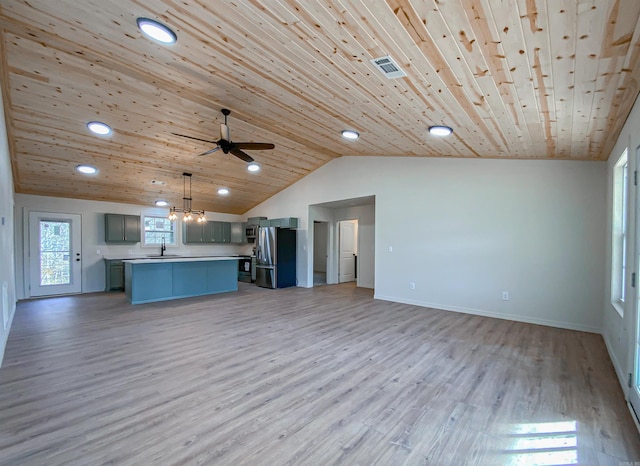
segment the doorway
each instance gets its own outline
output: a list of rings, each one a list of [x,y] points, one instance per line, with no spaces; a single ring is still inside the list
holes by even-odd
[[[358,233],[358,220],[343,220],[338,222],[339,248],[339,283],[351,282],[356,280],[357,276],[356,263],[357,265]]]
[[[74,214],[65,214],[41,212],[29,212],[29,296],[34,297],[78,293],[82,291],[81,275],[82,271],[81,252],[81,216]]]
[[[329,231],[329,223],[322,221],[314,221],[314,230],[313,269],[313,286],[327,285],[327,271],[328,253]]]
[[[630,377],[629,381],[630,390],[628,396],[629,402],[637,418],[640,420],[640,323],[640,317],[638,314],[640,311],[640,286],[635,289],[634,303],[635,309],[635,326],[633,334],[633,347],[631,359],[633,365],[630,369]],[[640,215],[638,215],[638,209],[636,209],[635,226],[635,243],[636,259],[635,263],[636,271],[636,275],[640,275],[639,271],[640,263]],[[636,189],[632,191],[636,197],[636,206],[640,206],[640,190]],[[636,148],[636,167],[640,166],[640,146]]]

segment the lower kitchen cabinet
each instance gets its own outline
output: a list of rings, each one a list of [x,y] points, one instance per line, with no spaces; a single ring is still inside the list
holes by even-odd
[[[106,272],[105,274],[106,278],[106,282],[105,291],[124,291],[124,265],[122,260],[113,260],[105,259]]]

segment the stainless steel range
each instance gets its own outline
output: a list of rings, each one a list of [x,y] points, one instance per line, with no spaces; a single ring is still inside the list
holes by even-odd
[[[241,256],[238,260],[239,267],[238,270],[238,281],[246,282],[251,283],[256,281],[256,256]]]

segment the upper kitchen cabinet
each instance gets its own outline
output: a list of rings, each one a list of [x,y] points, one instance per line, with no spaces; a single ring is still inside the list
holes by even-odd
[[[230,225],[230,243],[247,243],[246,233],[246,229],[247,223],[237,222],[232,222]]]
[[[140,216],[133,215],[113,214],[105,214],[105,243],[135,243],[140,242],[141,238],[140,223]]]
[[[182,222],[182,229],[183,233],[182,238],[184,244],[193,243],[202,243],[204,238],[204,224],[197,222]]]
[[[227,222],[212,221],[205,224],[204,233],[204,242],[225,243],[231,243],[231,224]]]
[[[205,223],[189,222],[183,222],[183,243],[187,244],[200,243],[231,243],[231,223],[227,222],[210,221]]]
[[[288,217],[286,218],[281,218],[265,220],[261,220],[259,224],[260,227],[267,227],[290,228],[298,228],[298,218],[294,217]]]

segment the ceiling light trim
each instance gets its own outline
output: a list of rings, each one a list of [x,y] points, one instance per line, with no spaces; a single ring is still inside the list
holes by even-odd
[[[443,125],[433,125],[435,126],[430,126],[428,130],[431,135],[439,137],[445,137],[450,135],[453,133],[453,129],[451,127]]]
[[[95,121],[89,121],[86,125],[88,130],[93,134],[99,136],[107,136],[111,135],[113,131],[111,127],[107,124],[103,122],[93,120]]]
[[[346,139],[354,141],[355,140],[359,139],[359,135],[360,136],[358,132],[354,130],[343,130],[341,133],[342,137]]]
[[[147,37],[163,45],[171,45],[177,42],[177,35],[172,29],[159,21],[144,17],[140,17],[135,20],[140,31]]]
[[[84,175],[91,176],[91,175],[95,175],[98,173],[98,169],[94,166],[86,164],[80,164],[75,167],[76,171]]]

